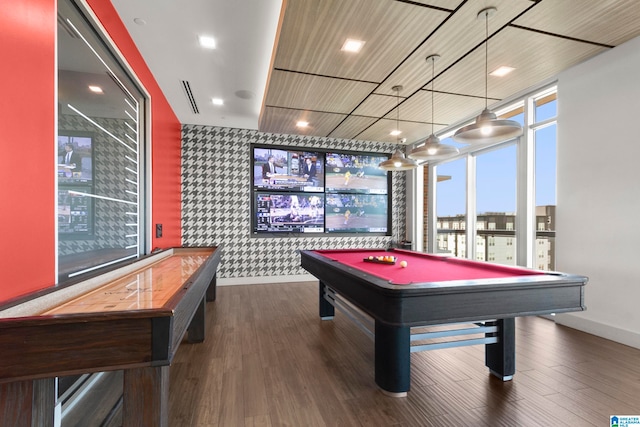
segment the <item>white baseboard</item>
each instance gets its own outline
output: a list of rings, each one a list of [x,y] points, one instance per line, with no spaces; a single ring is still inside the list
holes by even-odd
[[[217,285],[221,286],[238,285],[268,284],[275,283],[303,282],[310,281],[315,281],[319,280],[310,274],[305,274],[301,275],[279,276],[246,277],[238,278],[217,278]]]
[[[640,333],[635,332],[623,329],[617,327],[587,319],[583,317],[568,313],[555,315],[555,319],[556,323],[598,336],[613,341],[636,348],[640,349]]]

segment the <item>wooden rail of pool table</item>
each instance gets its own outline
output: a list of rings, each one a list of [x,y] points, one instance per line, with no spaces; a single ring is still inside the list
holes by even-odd
[[[221,247],[204,248],[173,248],[123,268],[118,278],[96,286],[89,291],[70,300],[30,315],[0,319],[0,425],[23,426],[53,426],[55,398],[54,377],[75,374],[124,369],[123,426],[166,426],[168,421],[168,396],[169,366],[185,333],[190,343],[204,340],[205,302],[215,299],[216,271],[221,258]],[[112,271],[107,277],[115,277]]]

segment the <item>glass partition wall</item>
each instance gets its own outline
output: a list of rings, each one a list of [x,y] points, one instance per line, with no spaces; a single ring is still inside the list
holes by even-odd
[[[145,98],[128,71],[120,62],[84,9],[72,0],[59,0],[57,34],[58,80],[57,137],[55,147],[57,170],[57,262],[58,284],[65,284],[118,262],[135,259],[146,252],[145,201]],[[91,425],[116,425],[121,424],[123,379],[122,370],[57,378],[56,387],[56,409],[55,424],[63,427]]]
[[[57,177],[58,281],[62,282],[87,272],[124,260],[137,257],[144,249],[143,227],[144,149],[144,99],[133,80],[76,5],[70,0],[61,0],[58,5],[58,134],[55,148],[57,152]]]

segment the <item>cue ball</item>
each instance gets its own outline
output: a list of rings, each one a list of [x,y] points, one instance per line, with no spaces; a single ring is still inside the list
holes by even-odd
[[[400,265],[402,268],[406,268],[408,264],[406,260],[405,262],[404,260],[400,262]]]

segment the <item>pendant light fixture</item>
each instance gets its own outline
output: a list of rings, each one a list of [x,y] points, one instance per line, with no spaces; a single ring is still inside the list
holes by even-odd
[[[522,134],[522,128],[518,122],[511,120],[507,120],[497,119],[496,114],[489,110],[487,105],[488,101],[488,19],[495,14],[497,10],[495,7],[488,7],[480,11],[477,16],[478,19],[485,18],[485,108],[479,116],[477,116],[475,123],[462,127],[454,134],[453,139],[459,142],[468,144],[479,143],[495,143],[512,139]]]
[[[380,163],[378,166],[385,171],[404,171],[414,169],[418,166],[414,160],[406,158],[403,152],[398,148],[393,154],[391,158]],[[396,133],[398,136],[397,144],[401,143],[399,135],[400,134],[399,119],[399,110],[400,98],[399,94],[403,87],[400,85],[396,85],[391,88],[397,93],[397,107],[396,109],[397,121]]]
[[[459,153],[459,151],[456,147],[449,145],[440,143],[440,139],[434,135],[434,91],[435,69],[435,61],[439,59],[439,55],[435,54],[427,57],[426,61],[431,63],[432,67],[431,92],[431,134],[425,141],[424,145],[414,148],[409,154],[409,158],[416,160],[422,160],[426,161],[443,159]]]

